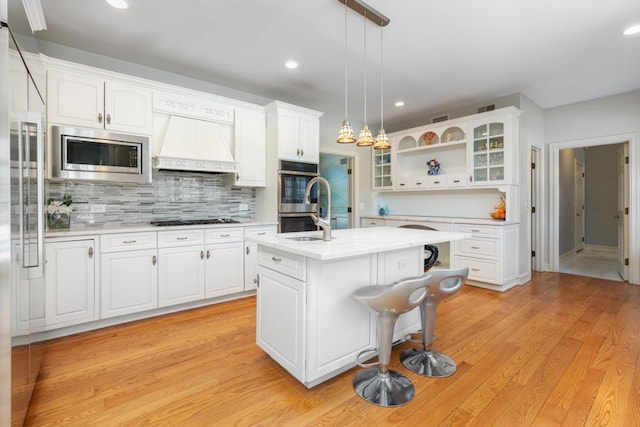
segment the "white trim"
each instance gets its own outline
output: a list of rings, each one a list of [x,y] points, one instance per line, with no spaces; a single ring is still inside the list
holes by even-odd
[[[587,244],[585,247],[585,251],[605,252],[610,253],[617,253],[618,251],[617,247],[615,246],[596,245],[592,244]]]
[[[46,30],[47,28],[43,11],[42,6],[40,0],[22,0],[24,7],[32,32]]]
[[[595,146],[629,142],[629,191],[630,195],[629,236],[637,236],[640,231],[640,145],[640,136],[638,132],[567,141],[548,144],[549,148],[550,181],[549,190],[549,242],[548,249],[549,253],[550,271],[559,271],[559,241],[558,236],[559,222],[559,193],[557,184],[559,180],[559,151],[562,149]],[[629,251],[629,284],[640,284],[640,239],[631,239]]]

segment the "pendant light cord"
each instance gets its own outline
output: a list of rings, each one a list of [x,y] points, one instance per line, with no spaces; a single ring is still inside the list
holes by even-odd
[[[364,90],[364,124],[367,125],[367,118],[366,114],[367,106],[367,61],[367,48],[366,27],[367,19],[366,14],[366,10],[364,13],[364,42]]]
[[[381,65],[380,77],[381,91],[381,122],[380,129],[384,129],[383,107],[384,103],[383,101],[384,99],[383,89],[384,85],[383,86],[384,64],[384,60],[383,37],[383,28],[384,27],[380,26],[380,33]]]
[[[348,77],[348,68],[347,64],[348,59],[347,50],[347,14],[348,10],[347,3],[348,0],[345,0],[344,5],[345,3],[345,23],[344,21],[345,41],[344,59],[345,77],[345,121],[348,117]]]

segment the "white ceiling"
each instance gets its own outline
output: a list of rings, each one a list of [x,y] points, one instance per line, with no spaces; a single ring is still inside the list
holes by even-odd
[[[386,128],[417,120],[430,114],[519,92],[544,108],[640,89],[640,35],[623,36],[622,31],[632,24],[640,24],[640,0],[394,0],[367,0],[368,4],[390,18],[390,24],[384,28],[384,109]],[[48,29],[37,34],[38,38],[192,77],[263,96],[312,108],[342,118],[344,113],[344,5],[337,0],[130,0],[127,10],[113,9],[102,0],[41,0]],[[349,9],[347,16],[349,91],[349,118],[359,122],[363,117],[363,82],[364,18]],[[367,26],[367,112],[369,125],[374,131],[380,125],[380,28],[369,22]],[[300,67],[294,71],[285,69],[282,64],[291,57],[299,61]],[[392,105],[399,98],[407,105],[400,109]]]

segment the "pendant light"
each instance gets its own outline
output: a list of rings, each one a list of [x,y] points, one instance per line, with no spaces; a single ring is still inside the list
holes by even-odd
[[[384,120],[383,113],[384,107],[383,84],[384,65],[383,44],[383,28],[381,25],[380,30],[380,55],[381,59],[380,80],[381,106],[381,113],[380,118],[381,122],[380,127],[373,146],[374,149],[386,149],[390,148],[390,142],[388,137],[385,132],[384,127]]]
[[[369,146],[373,145],[373,138],[367,124],[366,109],[367,108],[366,101],[367,103],[366,94],[367,88],[366,75],[367,77],[366,68],[366,50],[367,45],[366,34],[366,27],[367,23],[366,10],[364,16],[364,80],[364,117],[363,126],[359,134],[357,142],[357,146]]]
[[[345,33],[345,55],[344,59],[345,69],[344,73],[345,77],[345,118],[340,128],[339,133],[337,140],[338,143],[343,144],[353,143],[356,142],[354,131],[348,118],[348,106],[347,102],[348,96],[348,88],[347,45],[347,0],[345,0],[345,21],[344,25]]]

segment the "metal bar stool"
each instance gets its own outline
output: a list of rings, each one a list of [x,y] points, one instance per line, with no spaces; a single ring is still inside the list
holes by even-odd
[[[385,407],[392,407],[402,405],[412,400],[415,394],[415,387],[407,377],[395,371],[387,369],[390,362],[394,327],[399,315],[411,310],[421,304],[426,297],[426,288],[432,277],[428,274],[415,278],[408,279],[389,285],[363,287],[354,292],[353,298],[366,305],[377,314],[378,349],[367,349],[359,353],[356,358],[356,362],[359,366],[368,368],[357,373],[353,381],[354,390],[361,397],[371,403]],[[378,362],[366,364],[360,362],[362,356],[366,353],[371,353],[378,350]],[[379,368],[370,368],[377,364]]]
[[[450,357],[442,353],[432,350],[432,344],[434,340],[434,328],[437,306],[441,300],[455,293],[461,288],[468,276],[468,267],[463,269],[437,270],[429,273],[432,277],[427,289],[427,296],[420,305],[422,329],[422,348],[412,348],[404,351],[400,358],[405,367],[415,373],[430,377],[446,377],[452,375],[456,370],[456,364]]]

